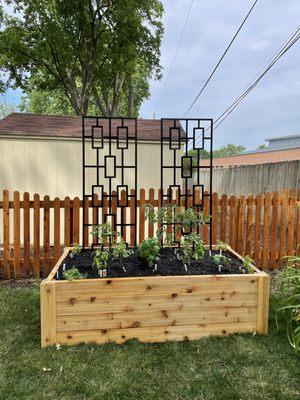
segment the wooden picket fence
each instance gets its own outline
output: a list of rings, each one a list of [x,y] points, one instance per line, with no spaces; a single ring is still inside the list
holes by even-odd
[[[58,198],[50,200],[49,196],[44,196],[42,200],[37,193],[31,199],[28,192],[21,197],[19,192],[14,192],[11,199],[7,190],[3,190],[3,198],[0,202],[0,221],[4,221],[0,239],[0,279],[31,277],[43,277],[47,275],[60,256],[64,247],[72,244],[81,242],[81,226],[83,202],[77,197],[71,200],[68,196],[62,200]],[[224,194],[220,196],[214,192],[212,196],[213,203],[212,214],[213,219],[212,230],[213,244],[218,240],[226,242],[235,250],[243,255],[247,254],[254,258],[255,262],[263,269],[269,268],[273,269],[282,264],[281,258],[286,255],[292,255],[300,249],[296,247],[300,240],[300,190],[284,190],[280,192],[260,194],[255,197],[251,195],[246,198],[242,196],[238,198],[234,196],[228,197]],[[144,212],[143,205],[149,203],[156,207],[160,205],[160,197],[158,191],[141,189],[138,198],[138,212],[136,216],[133,204],[134,198],[129,199],[128,209],[123,216],[132,222],[137,217],[138,225],[138,241],[140,242],[147,236],[153,236],[155,232],[155,227],[144,220]],[[132,245],[135,237],[135,227],[130,227],[124,238]],[[90,210],[88,217],[93,224],[96,219],[95,209],[91,208],[91,203],[87,200]],[[204,241],[208,244],[209,236],[209,226],[203,226],[202,232]],[[207,214],[207,203],[205,207]]]

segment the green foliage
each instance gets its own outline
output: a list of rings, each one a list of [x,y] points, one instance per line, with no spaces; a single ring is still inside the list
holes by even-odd
[[[81,247],[76,243],[74,243],[72,247],[71,252],[72,256],[79,254],[81,251]]]
[[[181,255],[180,253],[182,262],[185,264],[190,264],[190,263],[193,259],[195,260],[199,260],[203,258],[205,254],[205,248],[204,243],[200,236],[194,233],[193,233],[186,235],[184,238]]]
[[[63,277],[67,280],[74,280],[83,279],[87,276],[85,275],[80,273],[80,271],[75,267],[71,267],[73,268],[64,271],[63,273]]]
[[[148,77],[161,78],[160,47],[163,30],[161,20],[163,8],[160,0],[132,0],[96,1],[84,0],[80,1],[72,0],[66,2],[58,0],[4,0],[4,4],[14,8],[15,14],[0,13],[0,68],[8,79],[2,86],[20,87],[28,97],[25,101],[29,109],[36,109],[38,98],[45,91],[58,102],[55,109],[61,104],[66,110],[66,100],[77,115],[87,114],[93,106],[97,108],[99,115],[114,116],[125,110],[135,115],[141,103],[149,94]],[[47,102],[46,111],[53,110],[51,103]]]
[[[112,230],[110,223],[107,222],[107,223],[97,225],[93,225],[93,229],[91,233],[92,236],[97,237],[98,241],[101,246],[103,246],[105,242],[113,243],[115,233]]]
[[[219,250],[221,255],[222,255],[222,252],[227,250],[227,246],[226,243],[223,242],[219,240],[216,243],[216,249],[218,249]]]
[[[147,263],[149,267],[154,267],[153,266],[159,259],[160,244],[157,238],[147,238],[140,244],[138,249],[139,257],[145,260]]]
[[[228,156],[241,154],[241,153],[247,149],[243,146],[239,146],[232,144],[227,144],[227,145],[220,147],[220,148],[213,151],[213,157],[215,158],[226,157]],[[197,150],[190,150],[187,154],[193,157],[193,165],[196,165],[197,158],[197,154],[198,154]],[[201,150],[200,151],[201,159],[209,159],[210,157],[210,152],[205,149]]]
[[[229,265],[229,262],[226,256],[220,254],[216,254],[213,256],[214,262],[215,262],[217,266],[224,265]]]
[[[277,327],[279,326],[279,321],[278,316],[279,314],[283,315],[287,337],[289,342],[296,352],[300,352],[300,256],[294,256],[292,257],[287,257],[287,265],[281,273],[280,298],[281,304],[277,311],[276,317]]]
[[[133,254],[133,250],[128,249],[127,245],[121,238],[119,242],[119,243],[114,244],[113,248],[112,249],[112,256],[121,263],[123,263],[126,258]]]
[[[248,273],[254,273],[255,271],[255,263],[253,259],[250,256],[246,255],[243,259],[243,266]]]
[[[107,269],[108,261],[110,254],[109,249],[107,248],[100,248],[102,249],[97,249],[94,251],[93,266],[94,267],[98,270],[99,275],[101,275],[100,272],[102,270]]]
[[[15,108],[13,104],[10,104],[5,101],[1,101],[3,102],[0,102],[0,119],[1,119],[5,117],[11,113],[14,112]]]

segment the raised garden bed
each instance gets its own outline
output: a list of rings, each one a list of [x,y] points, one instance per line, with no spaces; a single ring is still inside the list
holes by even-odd
[[[42,347],[56,343],[71,344],[82,342],[103,343],[109,341],[120,343],[133,338],[146,342],[160,342],[168,340],[191,340],[212,335],[226,335],[231,333],[248,332],[268,333],[269,275],[256,269],[253,274],[244,273],[240,256],[227,246],[227,255],[231,260],[230,265],[220,271],[214,265],[209,265],[205,258],[190,265],[187,271],[174,261],[174,269],[165,261],[167,257],[162,256],[156,271],[139,265],[137,260],[128,261],[125,272],[122,266],[111,265],[108,270],[109,278],[94,278],[92,270],[87,267],[90,263],[88,250],[80,256],[87,261],[81,263],[83,268],[82,272],[87,274],[87,278],[70,281],[60,279],[63,263],[66,268],[76,261],[75,257],[70,260],[70,248],[66,248],[62,256],[46,280],[41,283],[41,327]],[[127,276],[135,274],[141,276]]]

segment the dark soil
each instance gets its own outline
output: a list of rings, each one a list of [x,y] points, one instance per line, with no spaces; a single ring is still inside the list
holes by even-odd
[[[177,258],[174,249],[164,248],[160,252],[160,258],[157,264],[157,269],[152,268],[147,265],[144,260],[139,257],[136,249],[133,255],[124,260],[123,264],[111,257],[108,262],[107,277],[128,277],[151,276],[184,275],[197,275],[220,274],[240,274],[247,273],[243,267],[242,262],[230,253],[228,252],[223,253],[229,261],[228,265],[223,265],[220,272],[213,258],[206,252],[204,258],[198,261],[192,261],[187,267],[187,272],[182,262]],[[99,278],[97,269],[92,267],[93,261],[93,250],[83,250],[77,255],[69,255],[58,271],[57,279],[64,279],[63,274],[63,265],[66,270],[75,267],[88,278]],[[216,251],[213,251],[212,255],[220,253]]]

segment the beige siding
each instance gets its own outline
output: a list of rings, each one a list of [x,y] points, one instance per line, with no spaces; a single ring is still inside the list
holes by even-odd
[[[1,137],[0,142],[0,190],[7,189],[11,192],[17,190],[21,192],[38,193],[42,196],[47,194],[52,198],[56,196],[62,197],[67,196],[82,196],[82,147],[81,140],[75,139],[57,139],[25,138],[17,137],[13,138]],[[148,189],[152,187],[156,189],[160,187],[160,143],[142,142],[138,144],[138,187]],[[133,187],[133,170],[124,170],[125,181],[129,184],[129,188]],[[133,162],[134,147],[131,143],[125,157],[127,165]],[[166,162],[172,162],[173,153],[165,145],[164,156]],[[87,151],[86,156],[88,161],[93,159],[95,152]],[[120,170],[117,178],[112,185],[120,184]],[[165,179],[172,181],[170,171],[168,178],[165,174]],[[91,172],[90,183],[93,178]],[[106,147],[103,153],[107,154]],[[180,160],[178,155],[178,165]],[[181,179],[177,179],[178,184]]]

